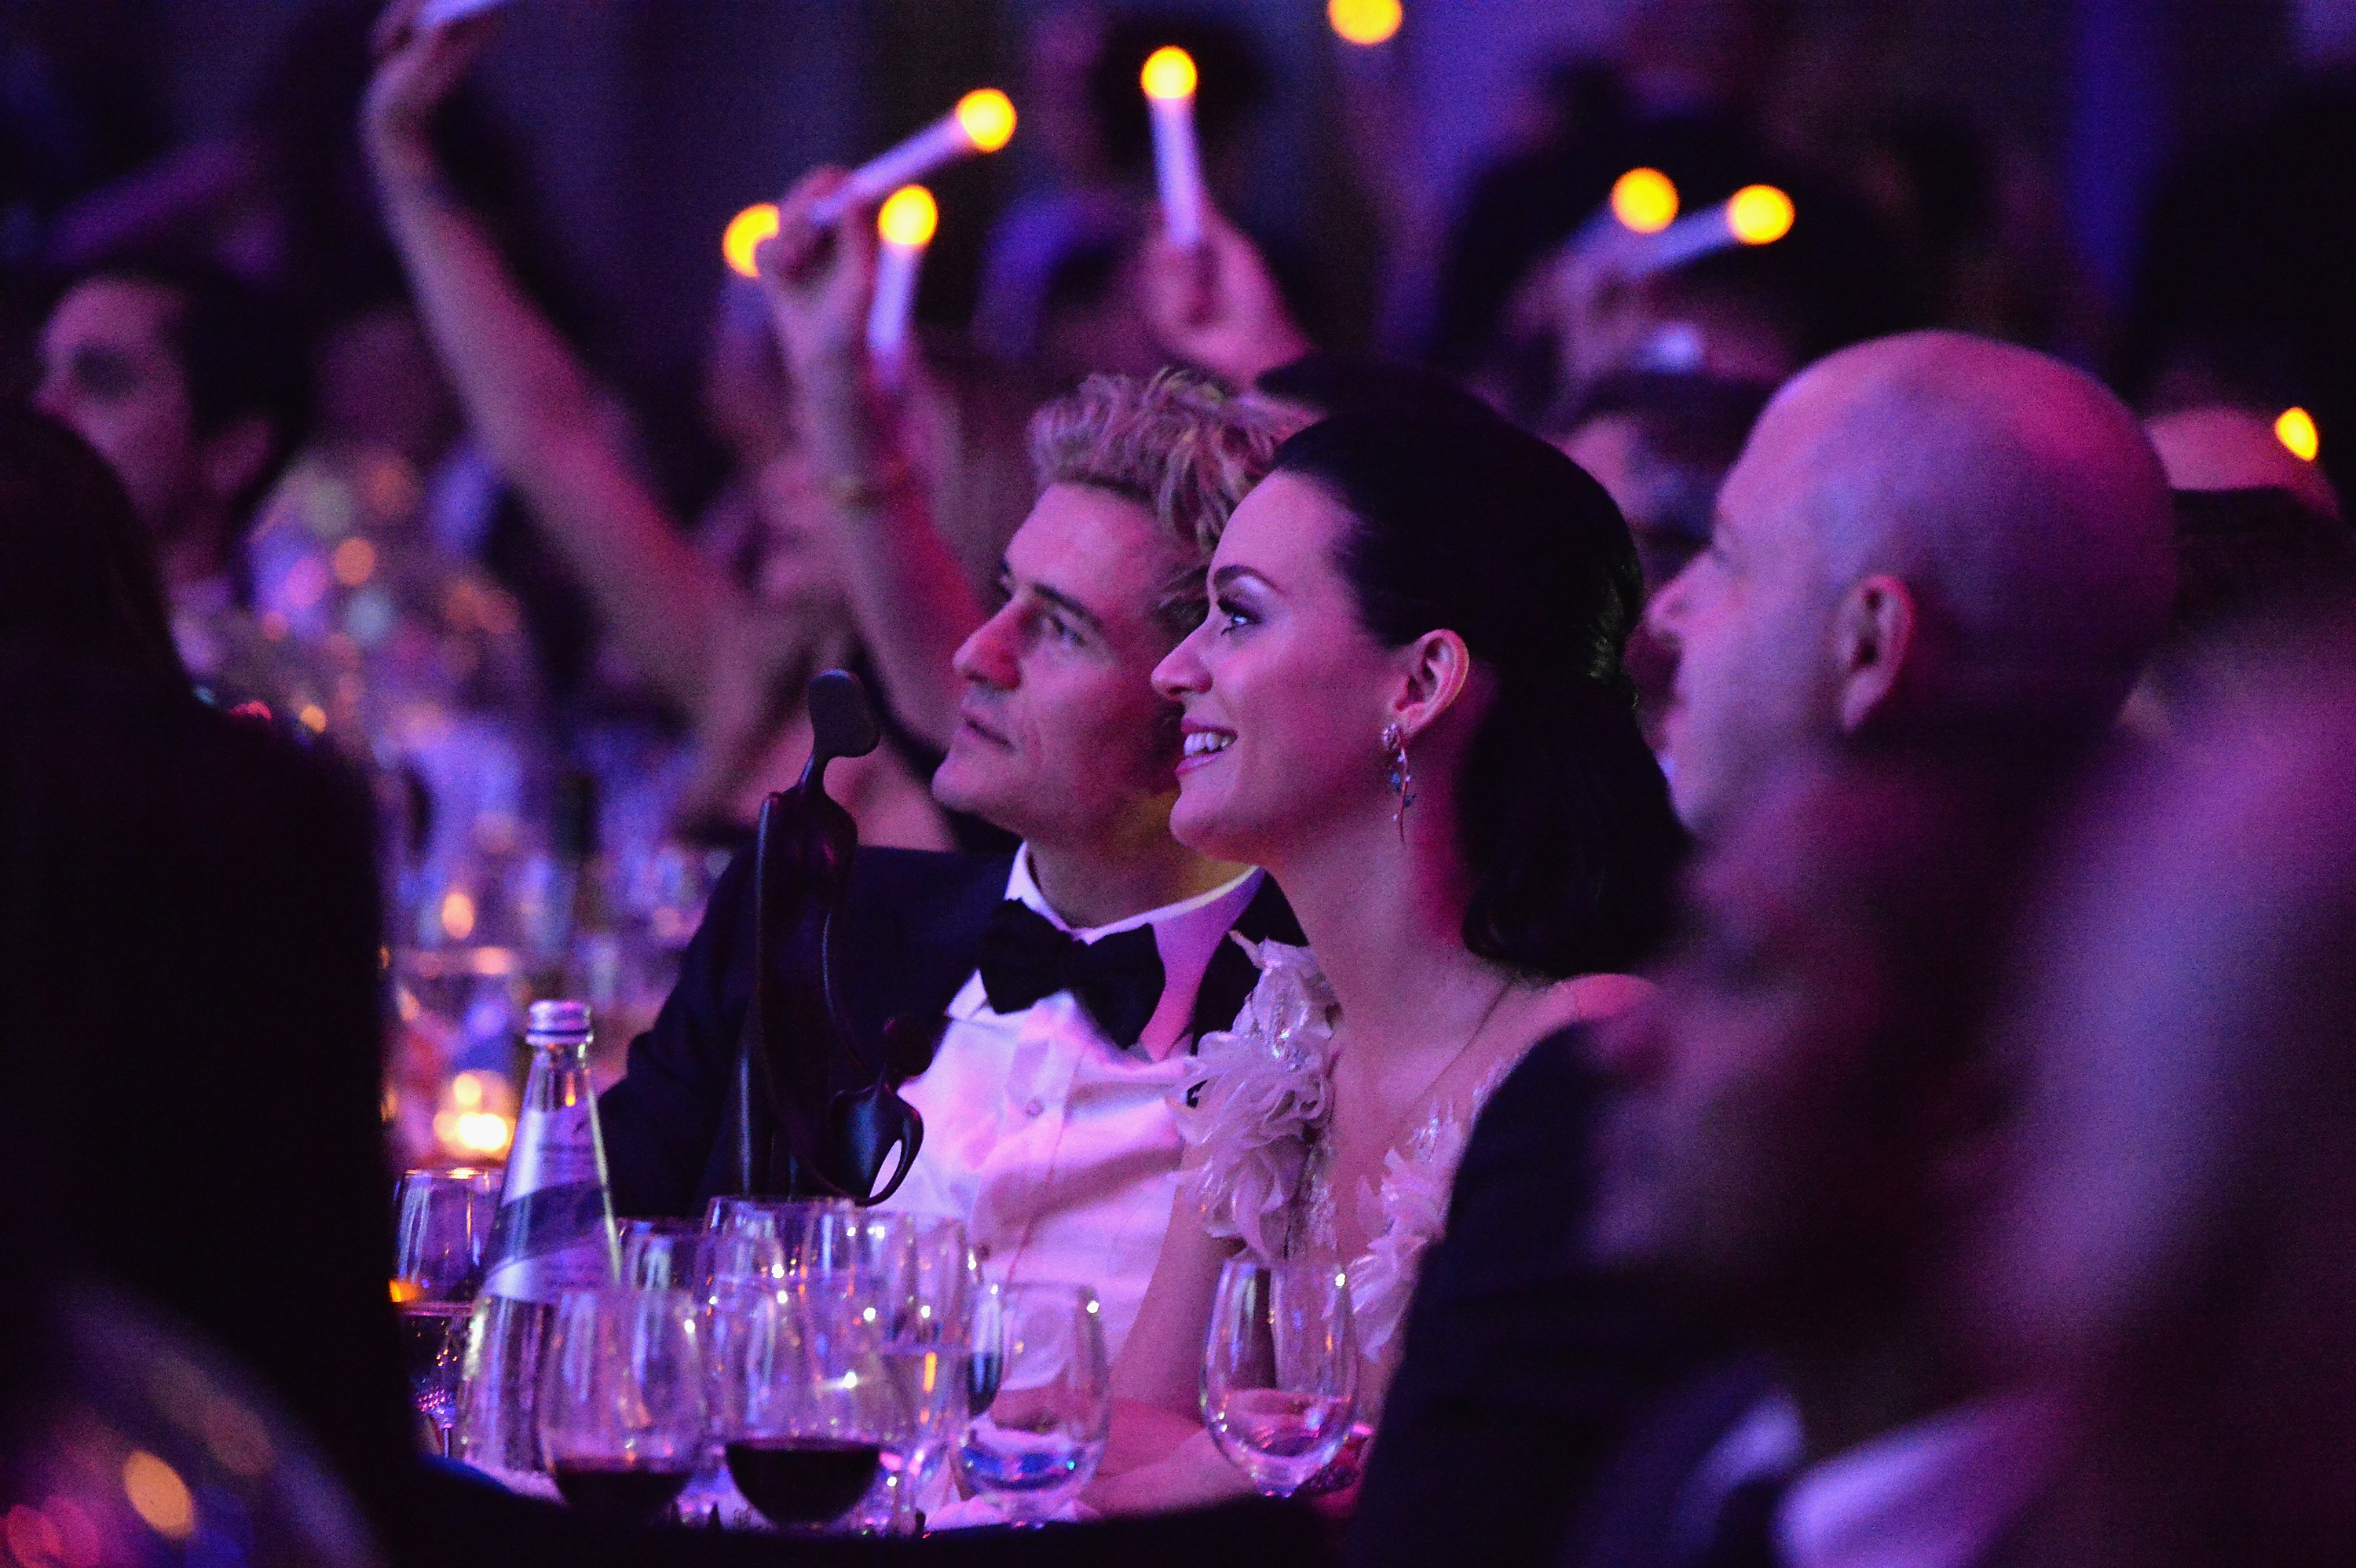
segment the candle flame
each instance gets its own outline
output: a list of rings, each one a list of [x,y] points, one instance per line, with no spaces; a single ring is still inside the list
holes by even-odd
[[[779,232],[780,218],[778,207],[771,203],[760,203],[742,210],[728,223],[723,237],[723,253],[728,266],[736,273],[749,279],[759,276],[755,255],[758,246]]]
[[[910,185],[897,189],[883,205],[878,215],[878,231],[887,243],[914,250],[928,244],[937,230],[938,218],[937,206],[932,195],[923,186]]]
[[[1333,31],[1346,42],[1369,47],[1385,43],[1397,34],[1404,18],[1401,0],[1329,0],[1326,16]]]
[[[1795,218],[1793,200],[1783,191],[1771,186],[1756,185],[1739,189],[1727,204],[1727,219],[1730,229],[1736,239],[1746,245],[1762,245],[1779,240],[1788,233]]]
[[[2295,406],[2285,411],[2274,423],[2274,432],[2283,446],[2302,461],[2315,462],[2319,450],[2319,432],[2312,416],[2303,408]]]
[[[966,94],[957,104],[954,112],[958,122],[977,151],[986,154],[995,152],[1008,144],[1016,126],[1016,112],[1007,95],[996,89],[981,89]]]
[[[1649,166],[1628,170],[1613,184],[1609,205],[1619,223],[1639,234],[1657,233],[1676,219],[1679,207],[1679,193],[1672,181],[1661,172]]]
[[[1149,98],[1165,101],[1191,98],[1198,86],[1198,74],[1194,62],[1186,51],[1173,46],[1166,46],[1154,51],[1145,62],[1141,78],[1143,90]]]

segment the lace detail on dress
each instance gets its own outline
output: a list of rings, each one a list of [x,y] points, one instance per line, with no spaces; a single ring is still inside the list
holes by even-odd
[[[1181,1136],[1205,1153],[1188,1187],[1211,1235],[1241,1239],[1255,1255],[1272,1262],[1307,1244],[1338,1255],[1338,1199],[1328,1173],[1329,1147],[1323,1135],[1331,1115],[1333,997],[1309,949],[1269,942],[1244,944],[1262,974],[1231,1030],[1205,1034],[1189,1074],[1173,1093]],[[1426,1249],[1442,1234],[1454,1176],[1479,1109],[1515,1064],[1505,1061],[1485,1077],[1462,1109],[1453,1101],[1436,1105],[1411,1136],[1387,1155],[1381,1184],[1359,1196],[1369,1247],[1347,1265],[1361,1353],[1370,1363],[1388,1364]]]

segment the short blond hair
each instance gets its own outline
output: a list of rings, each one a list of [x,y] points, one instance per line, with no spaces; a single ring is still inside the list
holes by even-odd
[[[1042,407],[1031,420],[1027,443],[1041,489],[1058,484],[1085,485],[1110,491],[1153,512],[1184,552],[1194,571],[1193,603],[1202,599],[1201,579],[1233,509],[1270,468],[1275,451],[1295,426],[1264,408],[1247,402],[1204,376],[1166,368],[1144,382],[1120,375],[1093,375],[1074,391]]]

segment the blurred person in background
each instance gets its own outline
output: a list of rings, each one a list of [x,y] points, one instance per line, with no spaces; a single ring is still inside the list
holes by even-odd
[[[2067,1410],[1985,1374],[1963,1350],[1968,1253],[1999,1197],[2020,1062],[1988,1049],[1984,1032],[2035,830],[2034,793],[1968,755],[1798,763],[1723,834],[1692,880],[1685,931],[1650,1002],[1591,1035],[1605,1086],[1590,1243],[1598,1265],[1647,1284],[1750,1360],[1714,1365],[1648,1411],[1597,1485],[1569,1563],[1985,1563],[2068,1457]]]
[[[1601,484],[1622,508],[1636,546],[1647,603],[1707,547],[1713,528],[1718,494],[1773,389],[1764,384],[1687,374],[1635,371],[1595,382],[1550,415],[1544,432]],[[1641,624],[1631,636],[1626,661],[1648,742],[1659,749],[1676,662],[1648,627]]]
[[[1979,1253],[1967,1303],[1978,1350],[2003,1374],[2042,1381],[2084,1406],[2083,1456],[2039,1513],[2019,1562],[2113,1568],[2342,1562],[2356,1523],[2356,1340],[2345,1306],[2356,1285],[2346,1239],[2356,1221],[2351,1070],[2356,1008],[2346,956],[2356,932],[2356,807],[2346,762],[2356,739],[2349,616],[2329,621],[2249,624],[2208,642],[2210,674],[2172,748],[2089,799],[2024,944],[2027,970],[2001,1027],[2002,1048],[2034,1064],[2019,1119],[2020,1157],[2007,1203]]]
[[[1707,846],[1797,756],[1973,752],[2011,772],[2066,781],[2110,735],[2122,702],[2166,629],[2175,584],[2170,506],[2163,473],[2130,413],[2090,377],[2026,350],[1950,334],[1915,334],[1851,347],[1802,372],[1767,405],[1719,494],[1709,546],[1650,602],[1650,629],[1677,658],[1664,759],[1678,814]],[[1481,1550],[1516,1563],[1547,1560],[1558,1548],[1569,1512],[1642,1397],[1699,1352],[1665,1313],[1651,1325],[1578,1251],[1588,1211],[1598,1084],[1577,1040],[1536,1049],[1491,1100],[1460,1165],[1449,1231],[1427,1255],[1385,1433],[1373,1451],[1349,1552],[1367,1566],[1416,1563],[1460,1529],[1445,1500],[1506,1477],[1511,1495],[1547,1500],[1483,1529]]]
[[[75,430],[112,464],[153,539],[177,640],[193,675],[273,701],[309,695],[316,683],[254,620],[246,540],[254,509],[304,436],[311,408],[306,348],[291,317],[256,291],[210,266],[142,261],[108,265],[77,280],[59,298],[41,332],[36,406]]]
[[[744,592],[696,554],[634,464],[583,366],[517,284],[483,225],[450,197],[429,135],[435,112],[489,39],[497,21],[482,16],[423,27],[412,25],[419,5],[405,0],[387,12],[380,27],[381,62],[368,100],[364,130],[389,219],[429,329],[481,439],[599,604],[606,627],[666,698],[686,714],[700,752],[698,773],[678,807],[683,818],[747,822],[762,795],[798,773],[811,743],[801,692],[817,670],[856,661],[857,634],[823,512],[811,505],[812,476],[798,453],[783,451],[754,481],[765,508],[777,508],[760,596]],[[870,843],[939,848],[950,842],[945,820],[924,789],[921,765],[904,740],[845,764],[834,785]]]

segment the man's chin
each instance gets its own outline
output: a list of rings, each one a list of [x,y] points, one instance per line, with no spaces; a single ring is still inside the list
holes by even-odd
[[[947,809],[979,818],[1022,837],[1024,831],[1014,819],[1026,815],[1020,810],[1021,791],[979,759],[961,755],[954,741],[948,755],[937,770],[930,785],[933,797]]]

